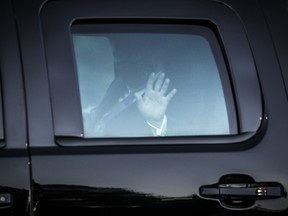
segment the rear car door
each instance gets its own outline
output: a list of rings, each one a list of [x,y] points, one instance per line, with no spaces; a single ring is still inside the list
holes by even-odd
[[[29,141],[31,154],[33,187],[33,207],[35,215],[48,215],[61,211],[68,213],[95,214],[99,209],[158,208],[172,209],[178,207],[187,208],[207,214],[225,213],[230,214],[250,212],[262,214],[287,210],[286,190],[288,186],[286,147],[288,119],[287,112],[288,105],[281,70],[261,5],[256,1],[186,1],[107,1],[71,0],[47,1],[35,0],[28,3],[18,0],[14,1],[20,40],[26,91]]]

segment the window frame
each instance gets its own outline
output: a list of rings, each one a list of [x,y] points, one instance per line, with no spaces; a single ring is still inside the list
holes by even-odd
[[[187,11],[185,7],[176,9],[183,15],[175,17],[173,15],[163,18],[163,14],[155,15],[145,14],[140,17],[136,15],[131,15],[131,11],[122,11],[116,18],[113,12],[116,8],[109,10],[107,5],[98,5],[90,1],[73,1],[69,3],[64,1],[48,2],[43,6],[40,14],[45,51],[48,70],[53,117],[55,141],[59,146],[105,146],[150,145],[173,145],[190,144],[198,149],[198,145],[210,148],[224,145],[225,147],[239,146],[245,146],[243,143],[258,134],[265,119],[261,91],[256,68],[254,62],[253,57],[246,34],[241,22],[236,14],[226,6],[215,2],[198,2]],[[221,44],[222,51],[226,60],[235,98],[235,106],[237,110],[237,115],[239,134],[235,135],[231,135],[172,137],[118,138],[83,138],[83,131],[82,114],[78,112],[81,108],[80,96],[76,71],[76,63],[74,62],[73,45],[70,39],[71,35],[71,27],[75,20],[87,22],[87,20],[97,20],[101,22],[116,22],[121,23],[125,22],[140,23],[163,23],[196,24],[201,25],[209,23],[213,23],[214,32],[216,32]],[[65,87],[63,90],[61,80],[66,77],[70,77],[70,79],[65,81]],[[224,15],[231,17],[228,23]],[[248,89],[245,79],[249,80]],[[243,61],[239,68],[239,59]],[[58,44],[62,46],[61,50],[58,49]],[[235,34],[231,38],[231,31]],[[57,74],[57,71],[61,71],[61,75]],[[61,62],[66,62],[66,64],[61,64]],[[215,11],[210,14],[209,11]]]

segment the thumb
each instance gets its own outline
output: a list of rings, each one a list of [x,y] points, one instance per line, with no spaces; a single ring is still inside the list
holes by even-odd
[[[143,94],[145,93],[145,89],[146,88],[142,89],[139,91],[134,93],[134,95],[137,101],[143,100]]]
[[[138,101],[142,100],[142,96],[141,92],[137,91],[139,92],[135,92],[134,95],[137,101]]]

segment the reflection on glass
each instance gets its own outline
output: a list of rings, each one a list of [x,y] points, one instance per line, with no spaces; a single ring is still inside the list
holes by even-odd
[[[85,137],[134,137],[167,136],[216,135],[230,134],[227,108],[219,70],[210,43],[205,37],[196,34],[138,33],[111,33],[103,34],[73,33],[73,40],[79,83]]]

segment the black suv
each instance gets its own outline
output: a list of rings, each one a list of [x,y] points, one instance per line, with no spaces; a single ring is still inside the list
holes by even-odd
[[[124,211],[129,209],[140,210],[178,210],[178,215],[183,208],[192,214],[213,215],[288,215],[288,202],[286,192],[288,188],[288,107],[287,95],[288,75],[288,0],[282,0],[170,0],[145,1],[125,0],[0,0],[0,75],[1,79],[0,98],[0,215],[46,215],[59,214],[96,215],[111,210]]]

